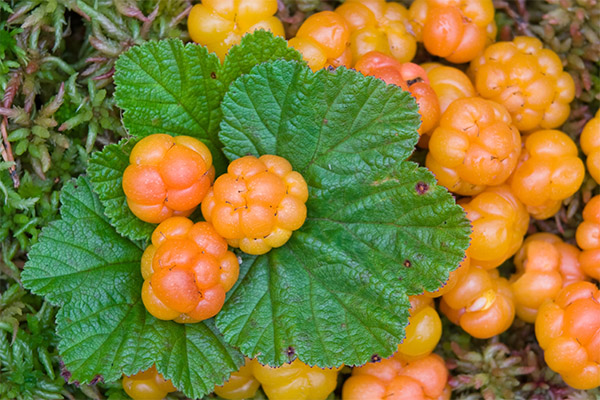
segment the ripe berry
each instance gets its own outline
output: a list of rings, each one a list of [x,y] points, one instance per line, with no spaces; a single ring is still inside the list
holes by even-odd
[[[569,136],[557,130],[542,130],[527,135],[525,139],[525,145],[522,150],[517,167],[510,179],[511,190],[527,207],[528,212],[536,219],[545,219],[551,217],[558,211],[563,200],[573,195],[579,188],[583,181],[585,170],[582,160],[578,156],[577,146]]]
[[[133,400],[161,400],[169,393],[177,391],[177,390],[172,384],[170,380],[166,380],[162,375],[158,373],[154,365],[146,371],[142,371],[132,376],[124,376],[122,382],[123,389]]]
[[[600,110],[598,110],[594,118],[593,118],[586,123],[580,137],[580,144],[584,153],[587,157],[586,163],[588,171],[597,183],[600,183]]]
[[[383,80],[389,84],[394,84],[411,93],[415,99],[418,105],[421,118],[421,125],[418,130],[419,134],[428,133],[438,124],[440,116],[440,109],[437,97],[431,86],[424,69],[416,64],[412,63],[401,63],[391,57],[376,51],[372,51],[361,57],[355,64],[355,69],[365,75],[374,76]]]
[[[245,364],[237,371],[232,373],[227,381],[223,385],[214,387],[214,391],[219,397],[230,400],[241,400],[251,398],[253,398],[260,385],[260,384],[253,375],[253,366],[258,362],[253,359],[245,358]]]
[[[142,300],[149,313],[161,320],[174,320],[180,323],[192,323],[211,318],[219,312],[225,302],[225,294],[236,283],[239,272],[239,264],[236,256],[227,249],[227,243],[208,222],[194,223],[185,217],[172,217],[161,223],[152,234],[152,244],[148,246],[142,257],[141,270],[144,280],[142,291]]]
[[[535,322],[535,333],[540,346],[544,351],[544,357],[547,364],[552,370],[560,374],[566,383],[576,389],[585,390],[592,389],[600,386],[600,302],[600,290],[591,282],[576,282],[562,289],[555,300],[542,304]]]
[[[222,61],[231,47],[236,44],[240,43],[242,36],[260,29],[271,31],[276,36],[284,37],[285,33],[282,23],[275,15],[278,7],[276,0],[243,0],[237,1],[203,0],[200,4],[193,5],[188,18],[188,28],[191,39],[198,44],[205,45],[209,51],[215,52]]]
[[[347,0],[334,11],[346,20],[351,32],[350,45],[353,63],[369,52],[376,51],[391,56],[402,63],[411,61],[416,52],[416,40],[411,32],[412,28],[408,19],[408,13],[405,7],[398,3],[381,0]]]
[[[218,233],[223,236],[232,247],[238,247],[243,251],[250,254],[264,254],[274,247],[279,247],[286,243],[294,230],[299,229],[305,221],[307,212],[305,203],[308,198],[308,188],[302,176],[292,169],[291,163],[281,157],[270,155],[264,155],[259,158],[248,156],[233,161],[228,168],[228,172],[218,178],[202,205],[203,216],[207,221],[212,223]]]
[[[582,269],[586,274],[599,281],[600,281],[600,196],[595,196],[586,204],[583,210],[583,220],[577,228],[576,235],[577,243],[582,250],[579,259]]]
[[[511,115],[514,123],[521,133],[535,130],[556,128],[565,122],[570,112],[569,103],[574,99],[575,89],[573,80],[569,74],[563,71],[561,59],[552,50],[544,49],[541,42],[535,37],[517,37],[511,42],[499,42],[487,47],[483,53],[471,62],[469,73],[472,77],[479,95],[504,105]]]
[[[409,12],[418,40],[423,42],[426,49],[429,53],[443,58],[453,63],[464,63],[470,61],[480,54],[487,45],[495,40],[496,26],[494,20],[494,7],[491,0],[473,0],[466,2],[460,2],[453,0],[417,0],[411,4]]]
[[[516,167],[521,148],[521,138],[517,129],[512,125],[510,115],[500,104],[477,97],[456,99],[441,116],[439,126],[433,131],[429,144],[429,152],[426,162],[427,167],[435,174],[439,183],[453,192],[463,195],[475,194],[487,186],[499,185],[505,182]]]
[[[323,11],[312,15],[306,19],[299,29],[295,37],[289,40],[289,46],[294,48],[300,52],[310,68],[314,71],[330,66],[336,67],[341,66],[350,67],[352,60],[352,55],[349,46],[350,30],[344,19],[339,15],[331,11]]]
[[[496,267],[515,254],[520,247],[529,225],[529,216],[523,204],[516,198],[507,185],[503,185],[495,187],[490,187],[480,194],[470,199],[462,199],[458,202],[465,210],[472,225],[471,243],[466,253],[471,257],[471,265],[477,265],[488,269]]]
[[[265,393],[270,400],[286,400],[290,399],[299,400],[325,400],[334,390],[337,384],[337,376],[340,368],[323,369],[316,367],[311,367],[305,364],[296,358],[292,363],[275,368],[257,363],[252,363],[252,371],[255,378],[260,382]]]
[[[510,278],[512,290],[515,296],[515,303],[517,316],[526,322],[533,323],[537,315],[539,307],[548,300],[554,300],[561,289],[571,283],[588,279],[582,270],[578,258],[580,251],[576,247],[562,241],[558,236],[548,233],[536,233],[527,238],[515,256],[514,261],[516,272]]]
[[[450,388],[448,384],[448,371],[442,358],[436,354],[430,354],[426,357],[411,361],[406,361],[397,354],[395,356],[373,363],[369,363],[363,366],[353,368],[351,377],[344,382],[342,393],[342,400],[385,400],[390,399],[435,400],[450,399]]]
[[[504,278],[500,277],[496,269],[488,270],[472,264],[468,272],[457,284],[454,288],[442,296],[440,311],[446,315],[450,321],[460,326],[468,333],[475,338],[486,339],[506,331],[512,324],[515,314],[514,298],[508,281]]]
[[[406,329],[406,336],[402,343],[398,346],[398,351],[404,359],[409,360],[425,357],[432,352],[438,343],[441,337],[442,329],[441,321],[433,303],[433,299],[424,295],[410,297],[411,305],[409,323]]]
[[[165,134],[154,134],[144,138],[135,145],[130,154],[130,165],[124,170],[122,187],[127,199],[127,203],[133,214],[144,221],[152,223],[159,223],[174,215],[186,216],[192,213],[205,196],[214,178],[215,171],[212,165],[212,156],[208,148],[199,140],[186,136],[173,137]]]

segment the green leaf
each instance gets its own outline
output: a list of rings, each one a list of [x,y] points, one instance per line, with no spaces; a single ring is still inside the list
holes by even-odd
[[[90,158],[88,169],[89,178],[105,209],[104,211],[119,234],[134,240],[147,240],[156,226],[145,222],[136,217],[129,209],[122,187],[122,176],[129,163],[129,155],[136,141],[132,139],[123,139],[117,144],[108,145],[100,152],[94,152]]]
[[[259,30],[251,34],[245,35],[242,39],[240,44],[231,48],[224,61],[222,70],[220,74],[219,79],[228,87],[236,79],[242,75],[248,73],[256,65],[266,62],[281,59],[292,61],[302,61],[302,57],[300,53],[294,49],[287,46],[286,40],[282,38],[273,36],[271,32]]]
[[[137,136],[145,136],[156,133],[193,136],[203,141],[211,150],[217,172],[225,171],[226,161],[221,151],[222,146],[218,138],[219,125],[222,118],[220,104],[230,83],[241,75],[247,73],[257,64],[278,59],[302,60],[300,53],[288,47],[284,39],[273,36],[270,32],[257,31],[243,37],[241,43],[233,47],[222,65],[215,53],[209,53],[205,47],[190,43],[185,45],[179,40],[165,40],[157,42],[149,42],[133,47],[122,55],[116,63],[115,80],[116,86],[115,97],[119,106],[124,110],[123,121],[130,134]]]
[[[76,183],[66,184],[62,194],[61,218],[44,229],[37,244],[32,247],[22,275],[23,284],[33,292],[44,296],[56,305],[62,306],[57,316],[57,332],[60,338],[59,349],[67,368],[71,374],[71,381],[90,382],[99,374],[107,381],[116,380],[123,374],[133,374],[156,363],[158,370],[188,396],[196,398],[211,392],[215,384],[220,384],[243,363],[242,355],[226,343],[210,321],[191,325],[182,325],[169,321],[160,321],[146,313],[140,294],[143,281],[139,269],[142,250],[137,244],[119,235],[106,218],[100,201],[86,178],[79,178]]]
[[[221,117],[219,107],[225,89],[223,83],[216,78],[221,67],[218,57],[204,47],[189,43],[185,45],[179,40],[164,40],[156,42],[147,42],[140,46],[135,46],[120,56],[116,64],[115,75],[115,97],[119,106],[124,110],[123,121],[130,134],[137,136],[145,136],[157,133],[193,136],[203,141],[211,150],[216,168],[224,168],[225,162],[220,151],[221,146],[217,134]]]
[[[229,159],[233,159],[249,154],[276,154],[289,160],[302,175],[318,176],[331,186],[333,180],[339,185],[347,182],[352,183],[373,171],[384,170],[408,157],[412,151],[417,138],[416,127],[420,118],[416,110],[416,104],[409,94],[391,86],[386,86],[382,81],[341,68],[333,72],[323,70],[313,73],[305,65],[281,61],[256,67],[255,72],[238,80],[229,92],[223,104],[224,119],[220,137],[225,146],[223,150]]]
[[[404,329],[408,321],[409,295],[437,289],[462,259],[469,240],[469,223],[446,189],[438,186],[431,172],[407,160],[418,138],[417,130],[419,118],[413,97],[399,88],[345,69],[313,73],[306,67],[298,63],[279,61],[256,67],[232,85],[222,104],[224,116],[220,136],[226,154],[231,160],[247,154],[276,154],[287,158],[304,177],[309,187],[308,216],[304,226],[295,232],[287,244],[262,256],[244,258],[240,279],[217,318],[217,325],[231,344],[240,348],[243,353],[271,365],[280,365],[296,356],[309,364],[325,367],[363,364],[376,355],[387,358],[404,338]]]

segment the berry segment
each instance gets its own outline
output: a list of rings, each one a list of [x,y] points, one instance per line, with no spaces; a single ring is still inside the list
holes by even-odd
[[[444,113],[450,104],[459,98],[472,97],[476,96],[475,88],[467,75],[459,69],[437,63],[425,63],[420,66],[426,71],[429,82],[438,97],[441,113]]]
[[[303,177],[297,172],[292,170],[291,164],[284,158],[272,155],[264,155],[259,158],[248,156],[233,161],[228,168],[228,172],[218,178],[202,204],[202,213],[207,222],[211,222],[218,233],[225,238],[230,245],[250,254],[264,254],[274,247],[280,247],[288,241],[293,231],[299,229],[306,219],[307,211],[305,203],[308,198],[308,187]]]
[[[253,398],[260,385],[253,374],[254,365],[259,363],[253,359],[245,358],[245,364],[237,371],[232,373],[227,381],[223,385],[214,387],[215,393],[222,398],[230,400],[240,400]]]
[[[154,364],[150,369],[143,371],[131,376],[123,376],[122,383],[123,389],[133,400],[161,400],[169,393],[177,391],[177,390],[172,384],[170,380],[166,380],[162,375],[158,373]]]
[[[206,145],[194,138],[186,136],[173,137],[165,134],[154,134],[141,139],[133,148],[130,155],[130,165],[124,170],[122,187],[127,199],[127,203],[133,214],[145,222],[154,223],[159,223],[173,216],[188,216],[198,206],[205,196],[214,178],[215,172],[212,162],[212,156]]]
[[[204,0],[200,3],[193,6],[188,17],[188,30],[191,38],[194,42],[206,46],[208,50],[217,54],[222,62],[232,46],[240,43],[242,36],[260,29],[270,31],[276,36],[285,37],[283,24],[275,15],[278,6],[276,0],[242,0],[236,1]]]
[[[430,354],[437,345],[441,337],[442,331],[442,324],[439,316],[435,309],[434,303],[432,298],[425,295],[410,296],[411,307],[410,312],[409,323],[406,329],[406,336],[404,340],[398,347],[398,352],[404,359],[409,360],[422,358]]]
[[[598,184],[600,181],[600,111],[599,109],[594,118],[593,118],[586,123],[580,137],[580,144],[583,151],[587,157],[586,164],[588,170],[590,174]]]
[[[239,265],[237,257],[227,249],[227,243],[208,222],[195,223],[184,217],[173,217],[161,223],[152,234],[152,244],[148,246],[142,256],[141,270],[144,281],[142,289],[142,300],[149,313],[161,320],[174,320],[179,323],[195,323],[212,317],[220,311],[224,303],[226,292],[231,289],[237,280],[239,272]]]

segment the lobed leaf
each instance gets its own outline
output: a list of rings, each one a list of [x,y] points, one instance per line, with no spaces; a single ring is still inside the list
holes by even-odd
[[[145,136],[158,133],[193,136],[203,141],[211,150],[216,168],[223,168],[225,164],[220,148],[221,147],[217,134],[221,117],[219,107],[225,88],[217,76],[221,67],[218,57],[204,47],[189,43],[185,45],[179,40],[164,40],[156,42],[147,42],[140,46],[133,47],[119,57],[115,67],[115,96],[118,106],[124,110],[123,123],[133,136]]]
[[[308,216],[304,226],[294,234],[286,245],[259,257],[246,257],[242,266],[242,276],[217,319],[217,325],[231,344],[240,348],[243,353],[271,365],[280,365],[296,357],[309,364],[323,367],[364,364],[374,356],[388,357],[403,339],[408,321],[408,296],[437,288],[458,265],[468,244],[469,225],[462,210],[444,188],[437,186],[431,173],[407,160],[418,138],[417,131],[419,118],[414,100],[399,88],[345,69],[313,73],[305,66],[294,62],[277,61],[258,66],[233,84],[222,105],[224,116],[220,136],[226,154],[231,160],[246,155],[276,154],[287,158],[304,177],[309,187]]]

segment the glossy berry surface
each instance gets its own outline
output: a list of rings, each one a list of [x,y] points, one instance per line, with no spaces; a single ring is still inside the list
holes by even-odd
[[[578,148],[571,138],[561,131],[553,130],[540,130],[526,136],[523,148],[519,159],[519,163],[510,179],[511,189],[519,199],[526,205],[529,212],[535,219],[545,219],[551,217],[558,211],[561,201],[573,195],[582,184],[585,173],[585,168],[583,162],[578,156]]]
[[[505,182],[516,167],[521,148],[521,137],[517,129],[512,125],[510,115],[500,104],[477,97],[458,99],[451,103],[441,117],[439,125],[433,132],[429,144],[429,152],[426,164],[436,176],[439,183],[453,192],[464,195],[472,194],[474,188],[499,185]]]
[[[294,48],[300,52],[310,68],[314,71],[330,66],[336,67],[341,66],[351,67],[352,55],[349,47],[350,39],[350,29],[344,19],[339,15],[331,11],[323,11],[312,15],[306,19],[299,29],[295,37],[288,41],[289,46]]]
[[[497,270],[487,270],[479,266],[471,265],[467,274],[460,280],[454,288],[442,296],[440,310],[454,323],[461,326],[467,333],[476,338],[483,339],[490,338],[507,330],[511,325],[514,319],[515,313],[514,297],[509,284],[505,278],[500,277]]]
[[[593,118],[586,123],[580,137],[580,144],[583,151],[587,157],[586,162],[587,169],[590,174],[597,183],[600,183],[600,111],[599,109],[594,118]]]
[[[258,363],[253,359],[245,358],[245,364],[237,371],[232,373],[227,381],[223,385],[214,387],[214,391],[219,397],[230,400],[240,400],[253,398],[260,385],[260,384],[253,375],[253,365]]]
[[[317,367],[311,367],[305,364],[296,358],[292,363],[275,368],[257,363],[252,363],[252,369],[254,377],[261,383],[263,389],[269,400],[325,400],[334,390],[337,384],[337,377],[339,368],[322,369]]]
[[[127,203],[133,214],[145,222],[154,223],[159,223],[175,215],[187,216],[199,205],[207,193],[214,178],[215,171],[212,165],[212,156],[206,145],[194,138],[186,136],[178,136],[174,137],[164,134],[154,134],[141,139],[133,148],[130,155],[130,165],[124,170],[122,187],[127,199]]]
[[[307,211],[305,204],[308,198],[308,189],[304,178],[297,172],[292,170],[291,164],[280,156],[264,155],[259,158],[252,156],[242,157],[230,163],[227,173],[218,178],[202,205],[202,213],[207,222],[211,222],[218,233],[225,238],[230,245],[250,254],[264,254],[274,247],[279,247],[286,243],[294,230],[300,229],[306,219]]]
[[[440,117],[440,107],[436,94],[430,85],[427,75],[424,69],[418,65],[413,63],[401,63],[392,57],[376,51],[372,51],[361,57],[356,63],[354,68],[365,75],[370,76],[374,76],[384,81],[389,84],[394,84],[410,92],[417,102],[421,119],[421,124],[418,130],[419,134],[428,133],[438,124]]]
[[[600,290],[591,282],[577,282],[562,289],[555,300],[542,305],[535,322],[535,332],[537,340],[544,351],[544,357],[547,364],[552,370],[560,374],[565,382],[573,388],[587,390],[600,386],[600,301]]]
[[[233,45],[240,43],[242,36],[260,29],[270,31],[276,36],[284,37],[285,33],[282,23],[275,15],[278,7],[276,0],[242,0],[234,1],[212,0],[203,0],[200,4],[193,5],[188,18],[188,30],[191,38],[194,42],[206,46],[210,52],[215,52],[222,61],[229,50]]]
[[[600,281],[600,196],[595,196],[586,204],[583,210],[583,220],[576,229],[576,240],[578,245],[582,250],[579,259],[582,270],[588,275],[596,280]]]
[[[539,307],[548,300],[554,300],[562,288],[572,283],[589,279],[581,268],[579,261],[580,250],[576,246],[566,243],[556,235],[543,232],[528,236],[515,256],[514,261],[517,270],[510,278],[511,286],[515,299],[516,313],[519,318],[530,323],[534,323]]]
[[[570,103],[576,94],[573,80],[569,74],[563,71],[561,59],[552,50],[544,49],[541,42],[535,37],[517,37],[511,42],[499,42],[487,47],[482,54],[471,62],[469,72],[473,79],[477,91],[480,96],[493,100],[505,106],[511,115],[514,123],[521,132],[530,132],[534,130],[555,128],[565,123],[570,111]]]
[[[150,369],[131,376],[124,376],[122,382],[123,389],[133,400],[161,400],[169,393],[177,391],[177,390],[172,384],[170,380],[165,380],[163,376],[159,374],[154,365]]]
[[[454,101],[461,98],[474,97],[476,96],[475,88],[467,75],[457,68],[436,63],[426,63],[421,65],[426,72],[430,84],[438,98],[441,113],[445,112],[449,105]]]
[[[410,297],[411,306],[410,311],[409,323],[406,329],[406,336],[402,343],[398,346],[398,351],[404,359],[410,360],[424,357],[431,353],[439,342],[442,332],[442,324],[439,316],[435,308],[432,298],[424,295]]]
[[[142,300],[148,312],[158,319],[175,321],[181,323],[192,323],[211,318],[219,312],[224,304],[226,292],[231,289],[237,280],[239,272],[239,265],[237,257],[227,249],[227,243],[208,222],[195,223],[184,217],[172,217],[159,225],[152,234],[152,242],[142,255],[141,270],[144,281],[142,289]]]
[[[350,46],[353,63],[371,51],[377,51],[393,57],[400,62],[410,62],[416,53],[416,40],[413,35],[406,8],[399,3],[382,0],[347,0],[334,11],[345,19],[351,31]]]
[[[373,363],[369,363],[360,367],[353,368],[352,376],[345,381],[342,391],[342,400],[387,400],[391,399],[396,400],[404,399],[419,400],[446,400],[450,398],[450,389],[447,384],[448,378],[448,371],[442,358],[436,354],[431,354],[426,357],[411,361],[405,361],[399,355]]]
[[[430,54],[444,58],[450,62],[459,64],[468,62],[475,58],[487,45],[495,39],[496,29],[494,18],[494,7],[491,0],[474,0],[468,1],[446,0],[416,0],[410,6],[410,17],[414,24],[414,29],[419,39]]]
[[[472,225],[471,243],[466,253],[471,257],[471,265],[475,264],[489,269],[497,267],[519,250],[529,225],[529,216],[524,206],[511,191],[507,184],[495,187],[490,187],[480,194],[472,198],[461,199],[459,203],[464,209]]]

